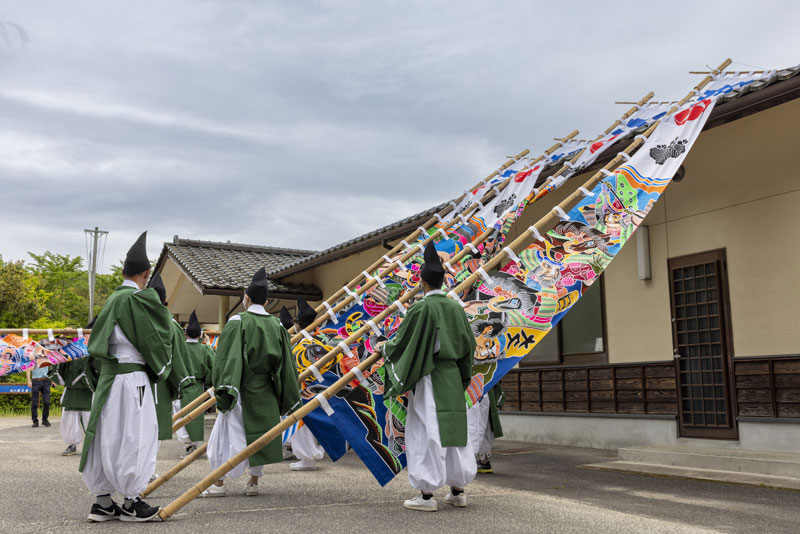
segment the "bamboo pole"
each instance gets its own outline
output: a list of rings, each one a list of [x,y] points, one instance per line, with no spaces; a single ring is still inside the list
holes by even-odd
[[[212,484],[223,477],[240,463],[246,460],[277,437],[281,436],[284,431],[321,406],[319,399],[315,397],[296,411],[286,416],[284,420],[241,451],[233,456],[221,466],[213,471],[174,501],[162,508],[159,512],[160,519],[165,520],[202,493]],[[356,378],[355,373],[351,370],[328,388],[319,394],[327,400],[334,396],[337,391]],[[358,365],[358,369],[363,372],[367,370],[381,358],[381,352],[376,352]]]
[[[751,71],[726,71],[723,73],[727,75],[730,74],[751,74],[764,73],[768,71],[764,70],[753,70]],[[689,71],[689,74],[706,75],[714,74],[715,71]],[[721,73],[717,73],[718,76]]]
[[[598,139],[611,131],[626,118],[639,109],[634,106],[604,132],[595,139]],[[337,346],[320,360],[314,363],[318,367],[323,365],[335,357],[342,349]],[[179,472],[191,463],[193,459],[189,461],[181,461],[169,471],[170,478]],[[200,415],[204,410],[202,406],[189,413],[188,420],[179,426],[174,426],[173,431]],[[345,343],[351,343],[356,340],[367,331],[367,327],[364,327],[358,331],[347,339]],[[420,291],[418,287],[409,294],[400,298],[398,302],[403,305]],[[464,249],[447,263],[456,263],[467,253],[469,249]],[[390,307],[373,320],[381,321],[387,317],[392,313],[392,307]],[[562,165],[558,172],[550,178],[543,186],[545,186],[567,169],[568,165]],[[311,373],[310,369],[306,369],[299,376],[299,383],[302,384]],[[480,244],[491,234],[491,230],[486,230],[475,243]],[[412,257],[415,253],[413,249],[407,253],[399,261],[403,261]],[[556,144],[546,151],[545,156],[558,148],[561,144]],[[389,266],[381,275],[387,274],[393,271],[396,267]],[[641,103],[645,102],[653,96],[652,91],[642,99]],[[527,166],[531,166],[543,159],[544,155],[537,158]],[[165,479],[148,491],[152,491],[167,481],[169,479]],[[582,152],[573,157],[572,162],[576,161]],[[570,137],[578,134],[577,130],[570,133]],[[507,180],[503,185],[504,188],[511,180]],[[431,236],[424,242],[426,243],[435,236]]]
[[[377,283],[373,278],[359,287],[355,287],[364,279],[363,274],[359,274],[345,286],[338,290],[324,302],[329,305],[343,296],[346,297],[331,308],[334,313],[340,311],[353,302],[353,296],[346,295],[345,287],[360,296]],[[422,243],[407,250],[400,259],[392,262],[378,274],[378,278],[382,278],[397,269],[400,263],[416,255],[416,246],[422,247],[435,238],[435,234],[427,237]],[[472,203],[464,212],[469,215],[481,205],[486,203],[505,188],[510,182],[511,176],[504,181],[487,192],[479,202]],[[579,133],[575,130],[545,151],[545,153],[527,164],[526,168],[534,165]],[[327,315],[323,314],[316,318],[305,330],[314,330],[325,322]],[[371,272],[385,264],[385,260],[381,257],[368,267],[364,272]],[[402,242],[391,249],[385,256],[390,257],[400,252],[406,246]],[[419,227],[403,240],[409,242],[416,240],[421,234]],[[515,158],[508,161],[501,168],[506,169],[528,152],[527,148]],[[421,228],[428,229],[434,226],[438,220],[434,215]],[[455,217],[442,228],[446,231],[459,222]],[[296,333],[291,340],[293,345],[303,339],[302,333]],[[498,174],[495,170],[491,175],[471,189],[479,187]],[[317,314],[328,311],[324,303],[314,309]],[[450,212],[452,204],[448,206],[438,213],[439,217]],[[454,203],[460,202],[466,196],[462,194]],[[288,332],[294,333],[294,326]]]
[[[495,170],[488,176],[471,188],[467,190],[437,213],[441,218],[452,210],[454,205],[456,205],[464,199],[466,195],[466,191],[479,188],[499,173]],[[504,170],[511,166],[529,153],[529,149],[525,149],[516,156],[509,158],[507,162],[500,166],[500,169]],[[346,294],[344,288],[340,288],[324,302],[331,304]],[[382,265],[383,261],[378,260],[364,270],[369,273]],[[419,237],[420,233],[419,228],[404,238],[407,241],[411,241]],[[402,249],[402,242],[391,249],[386,255],[389,256],[399,253]],[[439,220],[435,216],[422,225],[426,229],[428,229]],[[344,287],[346,287],[351,290],[360,282],[361,277],[357,277]],[[319,314],[328,311],[324,304],[321,304],[315,308],[316,313]],[[294,326],[289,329],[290,334],[295,332]]]
[[[174,501],[158,512],[162,520],[166,520],[200,494],[212,484],[223,477],[240,463],[254,454],[282,433],[282,432],[320,406],[319,398],[315,397],[296,411],[288,416],[280,423],[268,431],[247,447],[232,457],[224,464],[212,472]],[[318,395],[328,400],[356,377],[352,370]],[[712,80],[713,76],[707,76],[694,87],[685,97],[669,110],[665,116],[669,116]],[[475,282],[479,274],[474,273],[447,294],[453,295],[466,289]],[[356,367],[362,372],[369,368],[381,358],[381,352],[376,352]],[[506,247],[515,251],[527,242],[529,232],[525,232]],[[577,190],[558,205],[563,209],[568,208],[583,195]],[[555,216],[551,211],[533,226],[539,230],[554,222]],[[593,188],[604,175],[600,170],[584,183],[584,188]],[[644,143],[638,135],[624,151],[628,155]],[[498,254],[484,265],[484,269],[492,269],[502,261],[502,254]],[[623,158],[617,154],[603,169],[607,170],[615,168]],[[643,136],[648,138],[662,121],[658,120],[646,130]],[[407,292],[400,300],[406,299],[404,303],[419,291],[419,287]],[[732,60],[728,59],[716,70],[720,71],[729,65]],[[348,341],[361,337],[356,333],[349,337]]]
[[[172,430],[173,433],[198,417],[210,408],[216,404],[216,397],[213,396],[205,401],[183,418],[173,423]]]
[[[628,117],[637,111],[638,106],[645,103],[652,98],[654,92],[650,92],[619,118],[601,134],[594,139],[597,140],[611,132]],[[313,366],[319,368],[325,365],[342,352],[341,346],[337,345],[323,357],[314,362]],[[354,334],[349,337],[344,343],[348,345],[354,342],[371,329],[365,325]],[[569,169],[571,165],[563,164],[560,169],[545,182],[540,189],[544,190],[552,181]],[[456,265],[470,250],[466,247],[444,264],[448,265]],[[488,229],[473,241],[473,246],[480,244],[492,234],[493,229]],[[372,320],[375,324],[381,322],[393,312],[391,306]],[[419,291],[419,286],[413,290],[408,291],[399,301],[403,305]],[[313,372],[308,368],[299,374],[300,383],[306,380]],[[572,158],[570,164],[575,162],[586,149],[586,147]],[[539,198],[538,193],[534,201]]]
[[[612,131],[627,118],[637,111],[639,106],[649,101],[653,96],[653,92],[649,92],[631,108],[593,140],[598,140]],[[325,365],[343,351],[338,345],[324,356],[315,362],[313,366],[319,368]],[[369,331],[369,326],[364,326],[345,340],[345,344],[350,344],[358,340],[361,336]],[[569,165],[565,164],[541,186],[543,190],[549,183],[569,169]],[[449,265],[458,263],[470,251],[466,248],[445,263]],[[393,313],[392,306],[371,320],[379,323]],[[401,297],[398,302],[404,305],[418,292],[419,288],[407,292],[408,297]],[[474,245],[481,243],[491,235],[493,230],[489,229],[482,234],[474,241]],[[312,373],[311,369],[306,369],[298,375],[301,385]],[[572,158],[570,163],[574,163],[586,149],[586,147]],[[196,417],[200,415],[201,409],[196,409],[192,416]],[[411,251],[403,259],[410,258],[415,252]],[[392,272],[388,268],[385,273]],[[540,198],[537,194],[536,200]]]
[[[174,466],[164,473],[159,476],[147,485],[140,495],[142,498],[146,497],[171,479],[186,467],[206,453],[208,446],[207,442],[197,447],[197,449],[182,459]]]
[[[2,328],[0,331],[0,337],[10,334],[21,335],[26,329],[28,335],[48,335],[51,333],[54,335],[78,336],[78,329],[69,328],[51,329],[31,328],[27,329],[19,328]],[[91,334],[91,329],[82,329],[82,334]]]
[[[178,411],[172,417],[172,422],[174,423],[184,416],[189,413],[202,403],[207,399],[213,396],[213,388],[209,388],[200,395]]]

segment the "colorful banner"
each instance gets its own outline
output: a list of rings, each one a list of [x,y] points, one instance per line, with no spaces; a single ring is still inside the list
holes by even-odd
[[[640,224],[671,180],[699,134],[713,107],[713,100],[707,99],[688,106],[663,122],[629,161],[603,180],[558,223],[533,244],[518,254],[519,261],[510,261],[459,295],[477,340],[477,348],[473,363],[473,380],[465,394],[467,406],[473,404],[538,344],[597,279]],[[382,485],[386,483],[405,466],[403,439],[406,401],[404,396],[394,399],[383,399],[383,369],[378,365],[365,374],[365,385],[354,381],[331,402],[332,416],[319,409],[305,420],[327,451],[331,437],[319,425],[328,421],[335,430],[337,443],[347,440]],[[304,369],[384,310],[406,291],[418,285],[422,256],[418,255],[365,294],[361,302],[340,314],[336,323],[321,329],[295,346],[298,368]],[[305,397],[310,398],[369,355],[377,341],[392,337],[403,317],[396,312],[361,339],[325,368],[326,374],[322,385],[310,380]],[[505,236],[501,230],[497,244],[480,244],[477,254],[467,256],[446,275],[446,286],[453,287],[476,271],[496,253]],[[443,260],[449,260],[478,234],[467,235],[458,229],[435,244]],[[511,211],[501,227],[507,230],[509,221],[513,222],[530,199]]]
[[[77,338],[71,341],[59,338],[51,341],[45,339],[39,342],[13,334],[9,334],[0,339],[0,376],[23,372],[30,369],[55,365],[88,356],[88,335],[83,338]]]

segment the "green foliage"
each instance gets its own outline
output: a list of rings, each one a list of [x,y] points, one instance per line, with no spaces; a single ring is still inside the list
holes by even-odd
[[[22,261],[14,262],[4,262],[0,255],[0,327],[26,327],[47,314],[46,304],[50,295],[43,289],[40,278],[26,270]]]
[[[33,261],[27,264],[21,261],[5,263],[0,255],[0,328],[42,328],[49,327],[56,328],[81,326],[87,323],[89,308],[88,272],[83,268],[83,258],[47,252],[41,254],[29,253]],[[121,265],[112,267],[112,274],[100,274],[96,277],[94,316],[98,313],[111,293],[122,283]]]

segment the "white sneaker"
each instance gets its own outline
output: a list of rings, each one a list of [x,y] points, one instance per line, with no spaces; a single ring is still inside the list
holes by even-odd
[[[457,507],[467,507],[467,500],[466,495],[463,491],[458,495],[453,495],[452,490],[445,496],[444,503],[453,505]]]
[[[408,509],[429,512],[433,512],[437,511],[437,502],[433,498],[427,499],[428,500],[423,499],[422,492],[412,499],[409,499],[403,502],[404,507]]]
[[[211,486],[204,491],[200,496],[204,498],[223,497],[227,496],[226,495],[226,490],[224,486],[217,486],[216,484],[212,484]]]
[[[319,470],[314,460],[304,460],[304,459],[297,462],[290,464],[290,469],[293,471],[314,471]]]
[[[245,489],[245,495],[248,496],[257,496],[259,492],[258,491],[258,485],[256,484],[247,483]]]

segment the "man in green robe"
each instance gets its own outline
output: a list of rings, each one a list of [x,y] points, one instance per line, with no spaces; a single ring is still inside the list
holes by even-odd
[[[192,389],[195,383],[194,377],[188,369],[188,353],[184,339],[184,330],[173,318],[171,322],[172,371],[165,381],[157,383],[154,389],[156,409],[159,431],[159,449],[162,441],[172,440],[172,416],[175,404],[179,403],[185,391]],[[163,306],[168,309],[166,290],[160,274],[156,273],[150,281],[149,286],[156,291]],[[183,427],[176,432],[178,439],[188,440],[188,435]],[[151,477],[152,482],[158,475],[154,473]]]
[[[494,439],[504,436],[499,416],[499,411],[505,400],[501,386],[498,382],[492,389],[485,393],[480,401],[468,410],[468,417],[470,441],[477,460],[477,473],[492,473],[491,460],[491,452]]]
[[[195,311],[193,311],[187,324],[185,344],[188,358],[186,362],[190,374],[194,376],[195,383],[185,391],[177,408],[182,408],[201,395],[212,382],[212,376],[211,372],[215,354],[213,349],[208,345],[201,342],[202,330]],[[194,451],[200,443],[204,441],[204,415],[201,415],[185,426],[185,436],[179,431],[178,437],[184,440],[186,447],[183,457]]]
[[[137,497],[145,488],[155,468],[158,432],[153,391],[153,384],[167,379],[171,373],[172,347],[172,319],[153,289],[144,289],[150,274],[150,265],[146,252],[146,231],[129,250],[123,266],[123,284],[110,295],[93,328],[88,347],[89,354],[99,361],[101,368],[85,436],[79,470],[87,487],[97,498],[88,518],[92,521],[104,521],[120,519],[124,521],[159,521],[158,508],[149,505]],[[116,491],[124,498],[123,506],[117,506],[110,496]]]
[[[421,493],[403,503],[405,507],[412,510],[437,511],[437,503],[432,497],[435,490],[446,485],[451,486],[444,502],[460,507],[466,506],[465,486],[475,478],[476,465],[472,449],[469,443],[465,395],[472,373],[472,360],[476,345],[474,335],[463,310],[457,302],[448,298],[441,290],[444,277],[444,268],[432,242],[424,251],[425,262],[421,270],[422,286],[426,296],[411,307],[393,339],[381,345],[380,349],[385,358],[386,376],[385,397],[396,396],[408,392],[408,405],[405,432],[406,454],[410,484]]]
[[[292,436],[283,443],[284,449],[288,449],[299,460],[289,465],[292,471],[315,471],[319,469],[315,461],[324,458],[324,451],[307,425],[303,421]],[[291,314],[284,306],[280,313],[280,319],[283,326],[288,329],[295,326],[295,333],[304,330],[316,319],[316,311],[303,299],[297,299],[297,315],[293,319]]]
[[[212,373],[219,414],[210,435],[207,454],[211,466],[214,470],[280,422],[280,416],[290,413],[301,405],[298,376],[289,335],[277,318],[267,313],[264,307],[268,296],[266,270],[262,268],[256,272],[242,300],[247,310],[231,318],[222,331]],[[275,440],[249,458],[250,479],[246,486],[245,495],[253,496],[258,494],[258,480],[262,473],[262,465],[282,462],[281,442]],[[224,496],[226,492],[221,479],[205,491],[204,497]],[[244,461],[228,474],[226,478],[236,478],[244,472]]]
[[[60,426],[60,431],[62,438],[67,445],[66,449],[62,452],[62,456],[74,455],[77,451],[77,445],[82,441],[89,421],[93,392],[97,377],[92,373],[90,358],[86,357],[49,367],[48,374],[55,383],[65,386],[61,399],[62,414]]]

